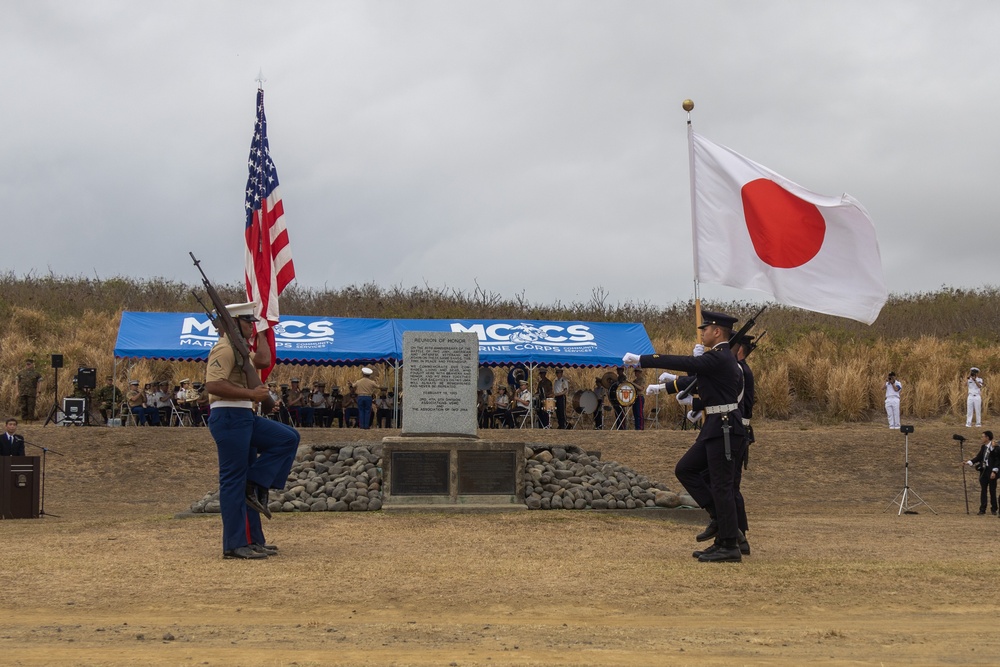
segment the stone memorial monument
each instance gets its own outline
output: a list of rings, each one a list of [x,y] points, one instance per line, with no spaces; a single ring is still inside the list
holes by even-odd
[[[383,510],[425,508],[430,509],[483,507],[524,509],[523,473],[525,464],[523,443],[486,442],[477,436],[478,337],[473,333],[429,332],[403,332],[403,415],[401,436],[383,438]]]

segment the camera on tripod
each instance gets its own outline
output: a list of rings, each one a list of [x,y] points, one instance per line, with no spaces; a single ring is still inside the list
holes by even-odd
[[[914,432],[914,425],[900,425],[900,433],[906,435]]]

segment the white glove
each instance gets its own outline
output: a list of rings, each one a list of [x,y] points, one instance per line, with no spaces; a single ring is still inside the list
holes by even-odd
[[[693,351],[693,356],[696,357],[700,356],[704,354],[705,348],[703,344],[699,343],[694,346]]]
[[[624,366],[628,366],[639,367],[640,363],[640,356],[633,353],[626,353],[622,359]]]
[[[676,401],[682,405],[693,406],[693,395],[688,394],[682,398],[678,393]]]
[[[673,382],[679,377],[675,375],[668,372],[664,372],[658,377],[659,382],[664,383],[668,383]]]
[[[692,411],[688,411],[686,417],[690,423],[696,423],[700,419],[702,415],[702,411],[698,411],[697,413]]]
[[[646,389],[646,395],[657,394],[666,389],[666,386],[663,384],[649,384]]]

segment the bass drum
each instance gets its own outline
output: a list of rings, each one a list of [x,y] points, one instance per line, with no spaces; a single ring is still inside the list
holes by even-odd
[[[618,383],[614,391],[614,395],[617,399],[617,403],[623,407],[629,407],[637,400],[637,391],[634,385],[626,380]]]
[[[573,396],[573,409],[578,414],[592,414],[596,411],[598,404],[598,399],[596,393],[590,390],[577,390]]]

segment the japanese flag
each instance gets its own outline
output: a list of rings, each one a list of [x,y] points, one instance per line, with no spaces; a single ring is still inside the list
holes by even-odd
[[[869,324],[875,321],[887,297],[878,243],[871,219],[861,204],[847,194],[837,197],[816,194],[729,149],[713,143],[689,130],[692,158],[694,248],[696,280],[765,292],[781,303],[813,311],[849,318]]]

